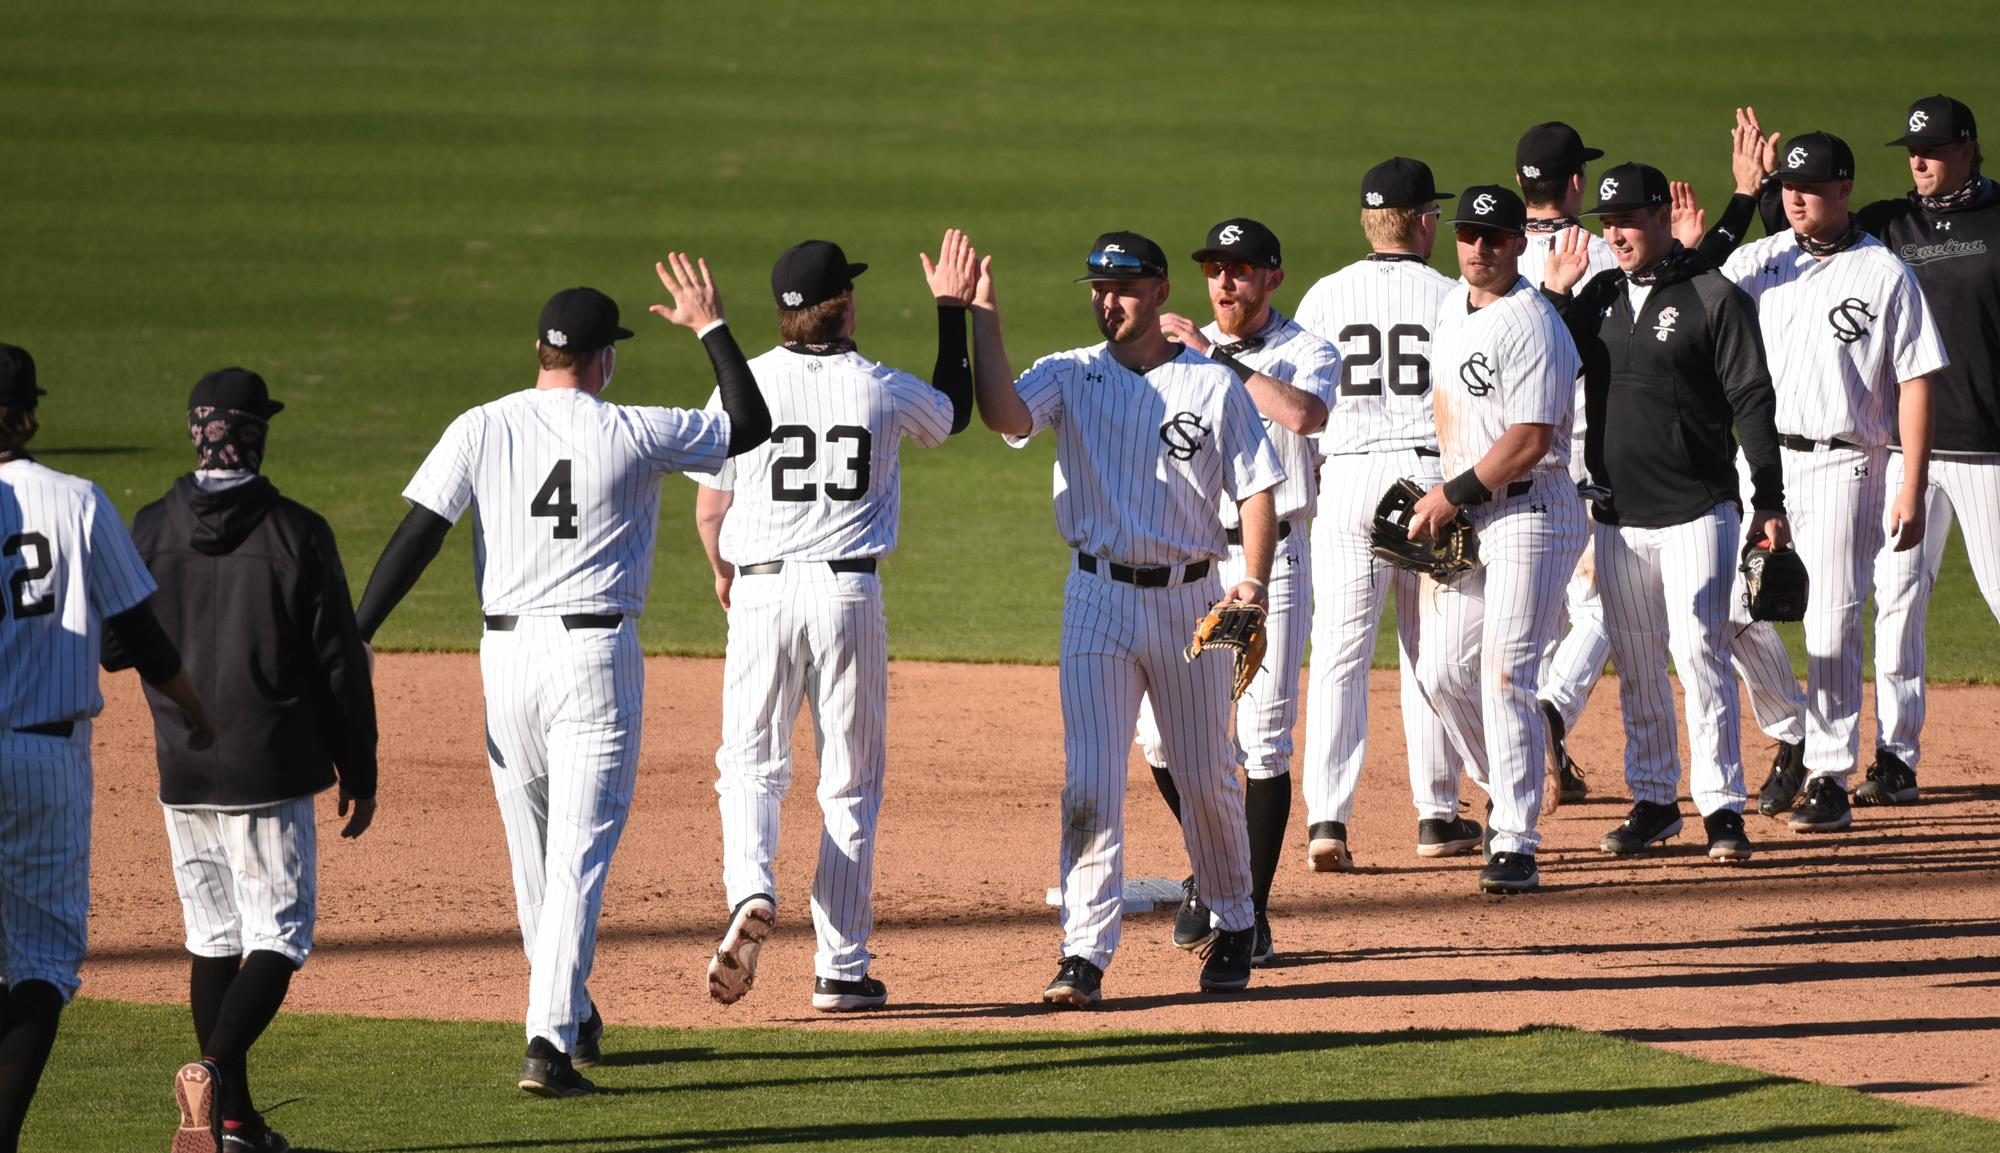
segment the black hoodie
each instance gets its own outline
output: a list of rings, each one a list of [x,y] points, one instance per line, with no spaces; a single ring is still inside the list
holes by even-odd
[[[189,675],[216,719],[218,739],[209,751],[189,751],[177,707],[148,685],[161,774],[160,801],[168,806],[249,807],[311,795],[339,782],[347,793],[364,800],[375,796],[377,726],[370,672],[333,533],[321,516],[281,494],[262,476],[222,492],[204,492],[191,474],[180,477],[166,496],[142,509],[135,518],[133,538],[160,588],[152,601],[163,628],[181,650]]]

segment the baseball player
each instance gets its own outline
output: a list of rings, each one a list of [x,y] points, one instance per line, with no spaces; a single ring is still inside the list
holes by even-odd
[[[1463,282],[1440,304],[1431,355],[1439,377],[1432,397],[1445,482],[1428,490],[1411,515],[1411,538],[1433,535],[1465,510],[1478,534],[1483,567],[1424,587],[1420,680],[1474,780],[1490,793],[1491,857],[1478,878],[1482,891],[1499,894],[1528,891],[1540,884],[1536,860],[1547,732],[1536,697],[1541,656],[1551,637],[1564,585],[1577,565],[1586,529],[1582,501],[1568,472],[1569,434],[1580,362],[1575,346],[1552,306],[1517,270],[1524,247],[1525,206],[1513,192],[1495,185],[1467,189],[1452,220]]]
[[[1753,304],[1701,252],[1683,247],[1671,232],[1672,193],[1665,175],[1650,165],[1626,163],[1606,171],[1590,214],[1598,216],[1621,271],[1598,273],[1564,303],[1565,317],[1585,366],[1587,450],[1599,587],[1617,665],[1626,742],[1626,779],[1635,802],[1626,820],[1601,841],[1606,852],[1636,854],[1680,832],[1678,727],[1666,669],[1670,649],[1686,694],[1693,798],[1703,818],[1711,858],[1745,861],[1754,853],[1740,815],[1746,799],[1740,748],[1740,700],[1730,666],[1731,617],[1742,518],[1732,428],[1741,434],[1754,479],[1750,523],[1777,548],[1790,543],[1772,414],[1774,402]],[[1586,274],[1589,257],[1573,235],[1559,246],[1544,289],[1565,298]]]
[[[403,493],[412,509],[385,549],[356,614],[367,639],[417,579],[455,521],[475,505],[474,574],[486,623],[480,647],[489,761],[509,846],[520,923],[530,968],[526,1055],[518,1085],[537,1095],[567,1097],[595,1089],[575,1068],[596,1062],[603,1024],[587,989],[605,880],[632,798],[639,752],[644,670],[635,624],[647,591],[662,481],[671,471],[708,470],[763,443],[771,431],[768,411],[727,325],[707,267],[677,253],[655,267],[674,304],[652,306],[655,314],[698,333],[715,366],[724,413],[610,404],[601,399],[616,367],[616,341],[630,337],[611,298],[589,287],[559,291],[542,309],[536,340],[540,370],[534,387],[473,408],[452,423]]]
[[[1235,740],[1245,767],[1245,802],[1256,933],[1251,963],[1266,964],[1274,953],[1268,915],[1269,894],[1290,816],[1292,733],[1298,717],[1298,681],[1311,620],[1311,569],[1306,537],[1316,505],[1318,454],[1311,437],[1324,426],[1341,367],[1338,351],[1271,307],[1270,297],[1284,281],[1280,241],[1266,225],[1246,217],[1215,224],[1193,259],[1201,264],[1215,321],[1202,328],[1180,314],[1163,313],[1160,324],[1168,336],[1204,355],[1227,354],[1256,371],[1245,382],[1283,467],[1286,479],[1272,491],[1278,532],[1267,593],[1265,672],[1255,677],[1235,706]],[[1141,703],[1138,738],[1163,797],[1179,819],[1181,800],[1164,755],[1150,694]],[[1173,940],[1182,949],[1195,949],[1210,942],[1216,929],[1192,876],[1188,878]],[[1226,498],[1217,505],[1230,546],[1218,573],[1224,586],[1234,586],[1246,572],[1236,503]]]
[[[1063,959],[1043,1001],[1079,1007],[1095,1003],[1122,929],[1123,825],[1127,753],[1142,694],[1154,697],[1167,765],[1182,803],[1181,826],[1199,890],[1219,926],[1199,980],[1203,990],[1230,991],[1248,987],[1255,933],[1243,796],[1229,734],[1231,665],[1218,659],[1187,661],[1183,655],[1191,628],[1216,603],[1265,604],[1277,531],[1274,494],[1284,472],[1244,381],[1255,371],[1219,350],[1215,361],[1165,337],[1159,315],[1170,291],[1165,256],[1150,238],[1124,231],[1100,235],[1087,258],[1084,277],[1104,343],[1042,357],[1015,381],[1002,337],[989,256],[983,260],[973,309],[976,389],[982,421],[1018,447],[1045,428],[1057,431],[1054,511],[1059,532],[1076,554],[1066,585],[1059,672],[1066,750],[1060,847]],[[1218,506],[1224,498],[1236,503],[1243,535],[1244,576],[1225,590],[1215,570],[1229,548]]]
[[[1439,306],[1455,282],[1427,265],[1435,243],[1441,198],[1430,168],[1421,161],[1396,156],[1371,168],[1361,180],[1359,221],[1373,251],[1312,285],[1299,305],[1298,324],[1341,347],[1339,398],[1318,441],[1323,454],[1322,508],[1312,534],[1313,652],[1303,785],[1307,808],[1309,868],[1324,872],[1351,869],[1354,856],[1347,826],[1366,753],[1369,668],[1383,606],[1394,593],[1400,658],[1400,701],[1412,799],[1418,815],[1416,853],[1427,858],[1471,852],[1481,844],[1481,826],[1458,815],[1460,763],[1416,678],[1420,647],[1420,577],[1377,560],[1369,549],[1376,504],[1394,481],[1407,476],[1427,489],[1442,482],[1431,398],[1434,380],[1431,343]]]
[[[868,265],[849,262],[838,245],[810,240],[783,253],[771,274],[782,344],[749,362],[776,426],[771,441],[698,478],[697,525],[729,624],[723,688],[723,742],[716,756],[726,890],[733,917],[707,970],[710,996],[731,1004],[751,988],[760,946],[776,921],[775,861],[782,805],[792,774],[792,732],[803,696],[812,708],[819,760],[823,827],[810,907],[818,941],[813,1007],[824,1012],[876,1008],[888,1000],[884,983],[869,975],[873,856],[885,765],[887,642],[877,564],[895,548],[900,500],[899,447],[905,437],[931,448],[968,426],[973,406],[964,317],[977,280],[976,254],[962,232],[946,232],[937,264],[922,258],[939,310],[939,348],[932,385],[866,358],[856,350],[853,281]]]
[[[38,430],[39,387],[34,358],[18,345],[0,344],[0,1151],[12,1153],[56,1034],[62,1008],[75,993],[86,950],[90,828],[92,801],[91,720],[103,707],[98,674],[104,637],[114,637],[139,674],[176,704],[183,727],[172,736],[196,751],[214,743],[214,724],[148,601],[156,587],[115,509],[98,486],[35,462],[26,447]]]
[[[283,409],[257,373],[231,367],[202,376],[189,397],[188,416],[198,467],[135,517],[133,539],[157,583],[159,621],[192,663],[204,698],[231,701],[213,749],[190,753],[179,739],[177,709],[164,694],[149,690],[161,779],[160,793],[191,958],[191,1009],[202,1060],[183,1066],[175,1082],[183,1119],[175,1150],[270,1151],[289,1147],[254,1108],[247,1079],[246,1054],[282,1005],[291,978],[311,951],[316,909],[314,795],[338,783],[344,837],[360,836],[375,816],[376,724],[371,675],[332,531],[318,514],[284,497],[261,473],[270,419]]]
[[[1949,361],[1931,376],[1935,427],[1925,493],[1927,531],[1923,549],[1879,552],[1874,574],[1877,611],[1875,640],[1877,743],[1876,758],[1852,798],[1859,805],[1915,802],[1923,720],[1927,612],[1955,514],[1963,527],[1974,576],[1992,612],[2000,619],[2000,190],[1980,172],[1982,158],[1973,114],[1966,104],[1939,94],[1914,102],[1907,114],[1904,134],[1889,144],[1907,149],[1914,188],[1906,197],[1868,205],[1855,213],[1859,224],[1911,267],[1931,309]],[[1892,437],[1884,492],[1900,492],[1906,475],[1905,456]]]
[[[1794,139],[1776,168],[1790,230],[1739,248],[1722,270],[1756,301],[1777,397],[1776,421],[1793,534],[1813,583],[1805,617],[1808,695],[1805,793],[1788,822],[1795,831],[1838,831],[1852,822],[1845,781],[1856,767],[1861,689],[1861,611],[1886,529],[1896,551],[1914,549],[1923,539],[1931,419],[1929,377],[1948,361],[1916,276],[1879,241],[1863,232],[1847,210],[1854,174],[1853,154],[1840,138],[1817,132]],[[1893,495],[1886,490],[1889,438],[1901,431],[1903,474]]]

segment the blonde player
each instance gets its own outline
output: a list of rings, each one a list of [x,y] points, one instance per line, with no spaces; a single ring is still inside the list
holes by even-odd
[[[1513,193],[1496,185],[1468,188],[1453,220],[1463,284],[1441,304],[1432,357],[1439,379],[1433,395],[1445,483],[1428,491],[1412,513],[1411,537],[1431,535],[1465,510],[1479,533],[1483,567],[1424,588],[1425,644],[1418,664],[1423,685],[1474,780],[1490,792],[1491,858],[1478,879],[1488,893],[1518,893],[1538,886],[1536,826],[1543,798],[1545,728],[1535,696],[1541,655],[1551,634],[1565,583],[1576,566],[1586,530],[1582,501],[1568,472],[1569,432],[1581,359],[1551,304],[1518,273],[1525,208]]]
[[[975,377],[981,420],[1019,446],[1044,429],[1056,430],[1055,511],[1058,530],[1076,555],[1067,581],[1059,668],[1066,751],[1059,858],[1064,936],[1062,963],[1043,1001],[1079,1007],[1098,1001],[1102,976],[1119,942],[1122,915],[1123,819],[1128,748],[1142,694],[1153,695],[1162,727],[1162,745],[1183,805],[1181,826],[1200,892],[1219,926],[1199,982],[1206,991],[1234,991],[1249,985],[1255,933],[1242,791],[1229,734],[1229,661],[1183,659],[1190,630],[1216,602],[1264,604],[1277,532],[1273,494],[1284,475],[1252,398],[1240,381],[1254,374],[1244,365],[1228,368],[1166,338],[1158,315],[1169,294],[1166,260],[1157,244],[1134,232],[1100,235],[1085,263],[1093,310],[1105,343],[1042,357],[1015,381],[1002,338],[989,256],[983,263],[974,309]],[[1218,506],[1225,498],[1236,503],[1243,532],[1244,576],[1225,591],[1214,569],[1229,549]]]
[[[593,288],[568,289],[551,297],[538,322],[536,386],[474,408],[455,420],[404,491],[412,509],[379,560],[356,617],[368,638],[421,574],[454,521],[475,506],[474,574],[486,623],[481,645],[489,762],[509,844],[519,919],[530,968],[526,1055],[518,1085],[536,1095],[566,1097],[594,1091],[575,1066],[595,1063],[603,1024],[587,991],[604,886],[636,782],[645,674],[636,629],[648,585],[662,482],[669,472],[713,469],[766,440],[770,416],[729,330],[707,268],[675,253],[656,268],[674,303],[652,311],[699,334],[715,365],[724,412],[614,405],[600,399],[616,367],[614,342],[634,335],[619,325],[616,303]]]
[[[1368,549],[1376,504],[1395,480],[1407,476],[1426,488],[1442,482],[1430,394],[1437,383],[1430,351],[1439,306],[1455,283],[1426,264],[1435,243],[1440,199],[1430,168],[1418,160],[1396,157],[1370,168],[1360,183],[1361,222],[1373,252],[1314,284],[1300,303],[1298,323],[1342,349],[1340,384],[1332,412],[1318,440],[1326,459],[1321,478],[1321,512],[1312,536],[1313,659],[1302,784],[1307,806],[1309,868],[1327,873],[1352,868],[1352,843],[1347,826],[1367,749],[1368,673],[1382,610],[1393,592],[1398,630],[1402,719],[1412,799],[1417,812],[1416,853],[1427,858],[1471,852],[1481,844],[1481,826],[1458,815],[1459,761],[1416,678],[1420,647],[1420,578],[1376,559]]]
[[[896,544],[900,500],[899,447],[906,437],[931,448],[968,425],[973,407],[964,318],[977,281],[976,253],[961,232],[946,232],[937,265],[923,259],[938,306],[939,347],[932,385],[867,359],[856,350],[853,278],[865,269],[828,241],[805,241],[779,257],[771,277],[782,344],[749,362],[776,425],[771,440],[699,479],[695,518],[729,625],[723,688],[723,742],[716,756],[729,926],[708,967],[708,992],[721,1003],[734,1003],[752,987],[760,947],[774,925],[777,903],[774,867],[782,804],[792,776],[792,733],[803,697],[813,709],[823,824],[810,908],[818,942],[812,1007],[825,1012],[877,1008],[888,1000],[884,983],[869,975],[875,828],[882,797],[887,716],[887,641],[877,566]]]

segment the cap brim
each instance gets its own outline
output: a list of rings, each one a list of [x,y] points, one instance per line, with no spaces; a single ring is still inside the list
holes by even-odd
[[[1592,161],[1600,159],[1605,155],[1605,151],[1587,146],[1582,149],[1581,156],[1586,161]]]
[[[858,276],[865,272],[869,266],[867,263],[856,263],[850,262],[847,266],[847,274],[850,279]]]
[[[285,406],[284,403],[276,400],[268,400],[265,406],[265,415],[267,418],[275,415],[284,410]]]
[[[1526,235],[1524,228],[1512,227],[1476,218],[1467,219],[1453,218],[1443,221],[1445,225],[1453,227],[1465,225],[1493,230],[1519,236]]]
[[[1958,141],[1952,138],[1938,139],[1907,132],[1905,135],[1884,145],[1886,147],[1944,146]]]
[[[1166,278],[1166,272],[1158,272],[1147,271],[1129,275],[1118,275],[1103,273],[1096,273],[1077,278],[1072,283],[1080,284],[1100,282],[1111,282],[1124,283],[1143,279]]]
[[[1237,253],[1222,249],[1203,249],[1193,253],[1190,258],[1196,262],[1224,261],[1248,263],[1256,267],[1275,268],[1280,266],[1257,259],[1249,259]]]
[[[614,329],[612,336],[613,341],[632,338],[636,335],[632,330],[619,326]]]

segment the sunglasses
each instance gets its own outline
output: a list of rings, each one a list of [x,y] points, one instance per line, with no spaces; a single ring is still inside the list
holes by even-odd
[[[1134,254],[1122,251],[1102,250],[1092,252],[1087,259],[1087,266],[1091,272],[1109,274],[1118,278],[1133,278],[1165,275],[1165,270]]]
[[[1515,235],[1505,231],[1477,225],[1460,224],[1455,227],[1455,236],[1459,242],[1471,245],[1495,248],[1502,247]]]
[[[1200,265],[1206,278],[1215,279],[1227,272],[1231,277],[1240,280],[1250,277],[1257,266],[1241,261],[1234,262],[1208,261]]]

